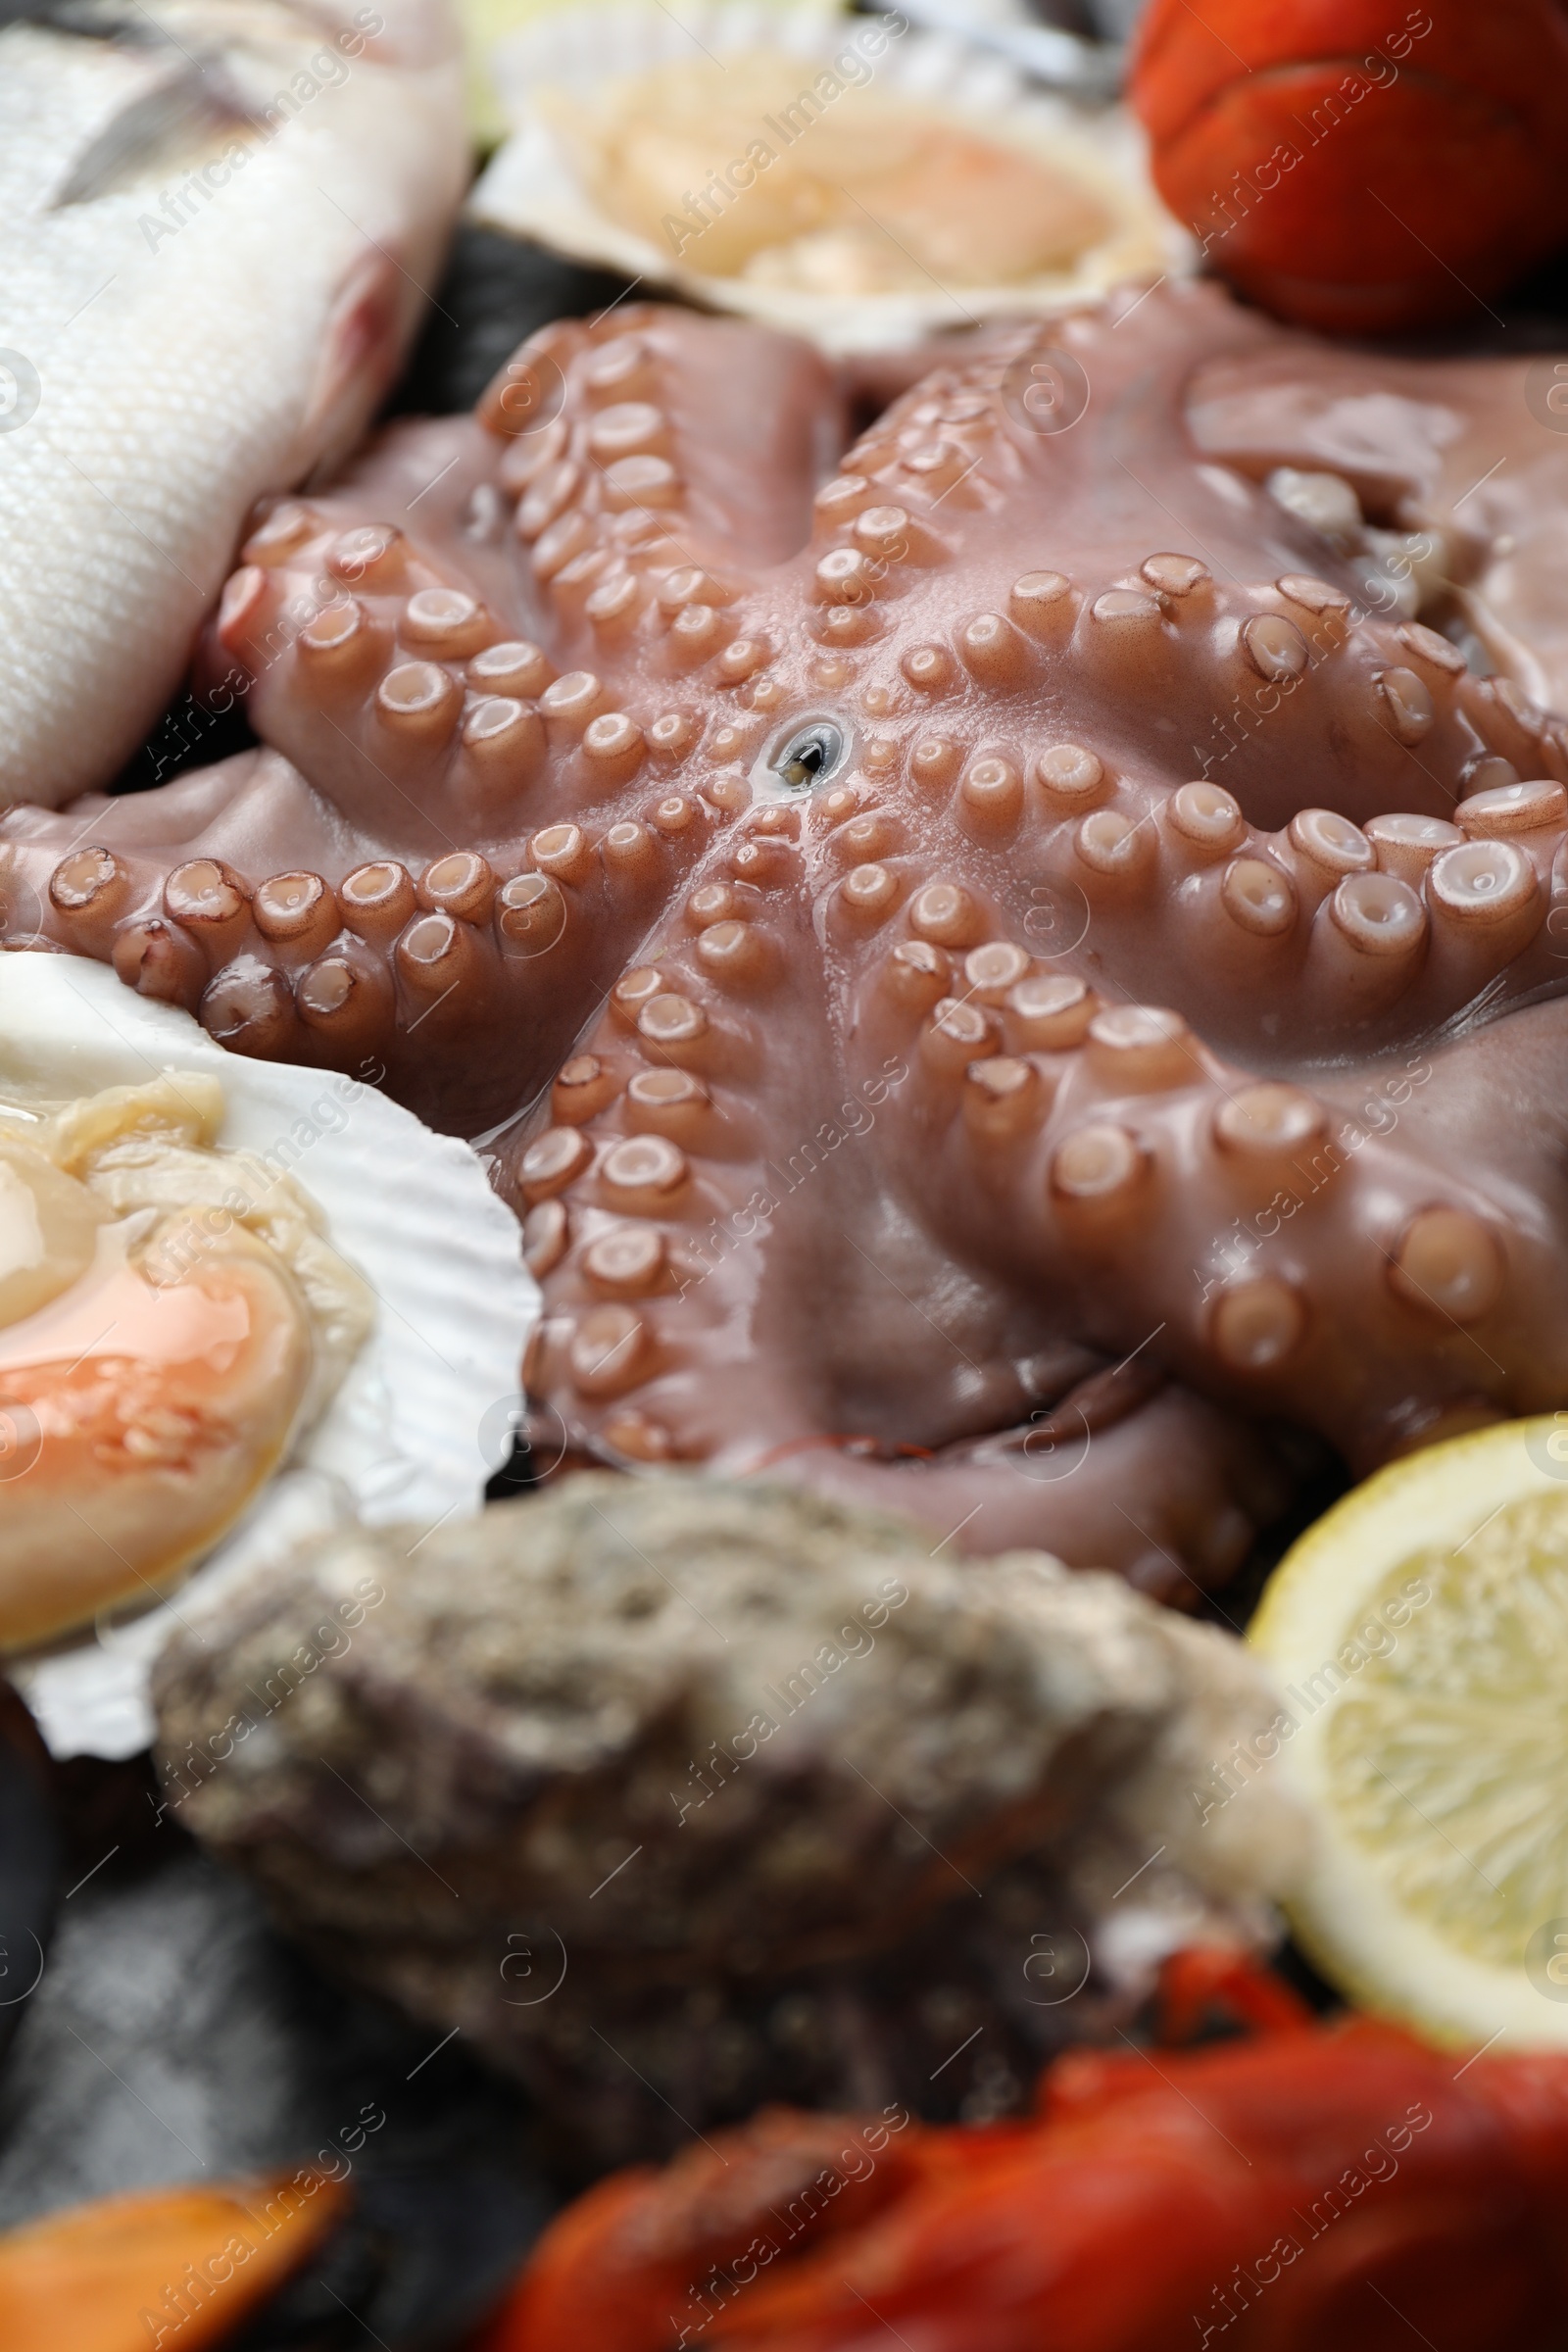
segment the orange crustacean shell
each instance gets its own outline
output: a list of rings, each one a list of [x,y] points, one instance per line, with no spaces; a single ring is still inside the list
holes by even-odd
[[[223,2184],[184,2184],[117,2196],[56,2213],[0,2236],[0,2343],[9,2352],[199,2352],[226,2340],[242,2320],[280,2287],[347,2210],[347,2190],[307,2167],[299,2172]]]
[[[1568,237],[1568,11],[1547,0],[1152,0],[1137,42],[1131,97],[1151,134],[1155,180],[1168,205],[1197,234],[1210,263],[1276,315],[1331,331],[1378,333],[1469,315]]]
[[[1568,2063],[1558,2051],[1478,2052],[1465,2062],[1369,2017],[1319,2023],[1292,1988],[1232,1948],[1195,1946],[1168,1959],[1161,1977],[1162,2039],[1183,2041],[1227,2013],[1260,2035],[1175,2051],[1080,2047],[1061,2054],[1043,2078],[1033,2118],[956,2127],[925,2127],[898,2105],[856,2118],[775,2109],[687,2149],[662,2171],[644,2166],[603,2180],[550,2225],[476,2352],[863,2352],[899,2342],[916,2352],[1161,2352],[1185,2344],[1236,2352],[1398,2352],[1413,2339],[1438,2352],[1512,2352],[1568,2341],[1568,2259],[1560,2221],[1568,2179]]]

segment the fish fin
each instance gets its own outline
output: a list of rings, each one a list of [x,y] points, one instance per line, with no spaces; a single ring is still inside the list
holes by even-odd
[[[249,119],[213,64],[194,59],[179,66],[164,82],[131,98],[93,137],[51,201],[53,210],[99,199],[156,172],[165,175],[191,161],[214,140],[245,126]]]

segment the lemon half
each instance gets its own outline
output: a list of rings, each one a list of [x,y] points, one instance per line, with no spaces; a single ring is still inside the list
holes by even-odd
[[[1311,1809],[1318,1831],[1314,1860],[1288,1907],[1299,1939],[1323,1973],[1354,2000],[1448,2042],[1568,2046],[1568,1413],[1496,1426],[1428,1449],[1376,1475],[1328,1512],[1289,1553],[1271,1580],[1248,1637],[1283,1686],[1283,1710],[1263,1740],[1218,1763],[1208,1805],[1258,1771],[1279,1772]]]

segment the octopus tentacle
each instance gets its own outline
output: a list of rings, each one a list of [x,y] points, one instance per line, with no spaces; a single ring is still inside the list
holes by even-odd
[[[713,812],[695,796],[663,795],[647,815],[604,828],[547,824],[494,854],[456,849],[407,865],[344,822],[276,753],[243,753],[219,769],[131,800],[80,802],[68,812],[20,811],[0,849],[0,882],[16,940],[110,959],[128,986],[190,1010],[230,1050],[358,1071],[372,1061],[403,1096],[456,1130],[476,1133],[515,1109],[520,1084],[538,1093],[569,1048],[579,1018],[573,1007],[610,984],[624,930],[645,923],[711,827]],[[287,845],[315,864],[273,868],[280,807]],[[465,1050],[457,1059],[433,1065],[429,1048],[459,1038]]]
[[[791,1477],[913,1512],[989,1549],[1034,1539],[1044,1520],[1078,1555],[1108,1561],[1174,1598],[1229,1573],[1284,1489],[1269,1450],[1238,1421],[1171,1385],[1152,1365],[1122,1367],[1102,1348],[1061,1345],[1049,1300],[996,1296],[920,1242],[930,1203],[900,1175],[902,1104],[928,1084],[901,1006],[858,1027],[857,1053],[845,1060],[800,952],[833,909],[808,888],[813,847],[797,810],[760,810],[709,863],[678,916],[613,988],[605,1019],[556,1080],[547,1125],[506,1152],[504,1185],[521,1212],[530,1264],[550,1284],[551,1309],[530,1353],[529,1386],[555,1401],[568,1442],[633,1467],[700,1457],[731,1471]]]
[[[700,730],[682,727],[681,688],[695,667],[721,654],[736,685],[752,673],[725,615],[739,577],[792,553],[805,529],[819,446],[839,432],[839,395],[824,367],[798,350],[784,367],[766,366],[747,330],[717,326],[695,353],[679,321],[644,307],[591,328],[565,325],[532,338],[499,375],[472,419],[397,428],[332,492],[273,508],[245,543],[204,649],[205,674],[236,673],[259,730],[386,842],[423,851],[594,808],[680,763]]]
[[[1097,1013],[1080,1043],[1049,1053],[1007,1054],[1009,1013],[956,1078],[944,1058],[938,1089],[946,1131],[922,1138],[931,1224],[953,1236],[1003,1233],[1013,1278],[1074,1299],[1073,1329],[1108,1351],[1136,1347],[1157,1320],[1161,1360],[1211,1396],[1315,1426],[1360,1468],[1382,1459],[1432,1415],[1537,1411],[1568,1382],[1561,1255],[1537,1204],[1563,1200],[1553,1151],[1537,1151],[1523,1183],[1502,1178],[1497,1149],[1477,1152],[1486,1115],[1505,1116],[1508,1087],[1494,1080],[1488,1047],[1476,1039],[1388,1068],[1378,1091],[1258,1082],[1201,1049],[1179,1016],[1157,1007],[1115,1004]],[[1399,1114],[1419,1095],[1426,1126],[1441,1118],[1452,1152],[1446,1165],[1433,1166],[1430,1137]],[[946,1014],[935,1008],[921,1044],[940,1040]],[[1413,1416],[1412,1359],[1418,1357],[1420,1408]]]

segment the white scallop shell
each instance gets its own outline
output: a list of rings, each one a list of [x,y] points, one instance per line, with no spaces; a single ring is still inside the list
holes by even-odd
[[[141,1082],[167,1069],[210,1072],[223,1083],[227,1111],[218,1145],[255,1152],[285,1168],[325,1213],[330,1241],[368,1282],[377,1298],[375,1326],[331,1402],[280,1472],[174,1599],[72,1647],[9,1669],[55,1753],[125,1757],[147,1746],[152,1735],[147,1670],[171,1629],[208,1593],[279,1552],[307,1530],[352,1513],[373,1524],[407,1520],[430,1526],[481,1506],[485,1480],[507,1458],[516,1412],[521,1353],[538,1309],[539,1292],[521,1264],[519,1229],[467,1144],[436,1133],[375,1090],[329,1072],[229,1054],[186,1013],[129,993],[107,966],[74,957],[14,953],[0,957],[0,1090],[8,1072],[40,1078],[58,1098]]]
[[[990,141],[1016,145],[1079,175],[1108,207],[1118,226],[1068,270],[1000,285],[846,295],[809,292],[684,268],[669,248],[619,224],[604,213],[539,107],[553,89],[583,102],[615,80],[694,57],[694,45],[716,58],[764,48],[800,57],[804,84],[875,19],[850,18],[809,5],[784,9],[748,0],[683,0],[680,13],[628,0],[557,11],[499,43],[491,59],[494,78],[514,132],[493,158],[469,199],[469,215],[486,225],[528,237],[576,259],[810,339],[830,353],[889,349],[991,317],[1058,313],[1097,298],[1117,282],[1191,272],[1198,250],[1152,188],[1143,129],[1124,108],[1091,111],[1033,90],[1011,64],[952,34],[904,30],[875,62],[875,87],[942,109]]]

